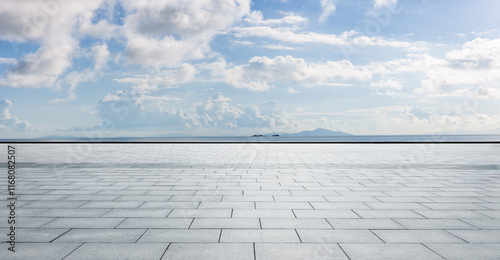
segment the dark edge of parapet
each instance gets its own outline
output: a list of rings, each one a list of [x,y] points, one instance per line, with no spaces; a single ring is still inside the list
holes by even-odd
[[[246,141],[234,142],[230,141],[226,142],[206,141],[205,142],[199,141],[128,141],[95,141],[91,140],[85,141],[14,141],[0,141],[0,144],[500,144],[500,141],[441,141],[443,142],[435,141],[341,141],[309,142],[290,142],[286,141],[280,142],[264,142]]]

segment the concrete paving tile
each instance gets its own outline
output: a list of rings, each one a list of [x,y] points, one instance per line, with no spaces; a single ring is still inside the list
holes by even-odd
[[[369,231],[365,230],[338,230],[316,229],[296,229],[302,242],[307,243],[375,243],[379,242],[382,243],[382,241]]]
[[[54,243],[65,242],[81,242],[104,243],[113,243],[120,242],[135,243],[139,238],[147,229],[88,229],[73,229],[63,235],[55,240]]]
[[[201,209],[253,209],[256,207],[255,206],[254,202],[210,202],[202,201],[199,207]]]
[[[235,209],[234,208],[232,217],[235,218],[295,218],[295,216],[291,210],[278,209],[274,210],[266,209],[267,210],[259,209]]]
[[[221,243],[242,242],[244,243],[247,242],[300,242],[299,238],[294,230],[258,230],[250,229],[246,230],[234,229],[223,229],[220,240]]]
[[[446,229],[477,229],[477,228],[464,222],[457,219],[393,219],[406,228],[414,230],[423,229],[443,230]]]
[[[310,203],[314,209],[372,209],[366,205],[368,204],[356,202],[347,203],[335,202],[325,202],[327,203],[319,202],[312,202]]]
[[[81,206],[87,202],[79,201],[34,201],[22,207],[27,208],[35,208],[56,209],[62,209],[66,208],[71,209],[75,209]]]
[[[424,206],[433,210],[485,210],[489,208],[487,208],[476,203],[420,203]]]
[[[463,218],[488,218],[488,216],[484,216],[489,214],[489,212],[483,212],[485,211],[478,212],[466,210],[415,210],[416,213],[425,217],[426,218],[440,218],[451,219],[456,218],[454,219]]]
[[[458,243],[462,242],[464,243],[466,242],[449,233],[445,231],[441,230],[372,230],[376,235],[386,243]]]
[[[208,228],[229,229],[260,229],[260,223],[258,218],[196,218],[192,224],[190,228],[194,229],[201,228]]]
[[[346,255],[337,244],[317,243],[256,243],[255,248],[256,260],[273,260],[277,259],[298,260],[304,260],[309,259],[313,260],[326,259],[348,259]]]
[[[44,211],[37,215],[37,217],[56,217],[60,218],[65,217],[99,217],[109,211],[108,209],[49,209],[45,211]]]
[[[425,207],[418,203],[395,203],[383,202],[378,203],[368,202],[365,204],[371,208],[371,209],[380,210],[399,210],[397,209],[406,210],[427,209],[429,208]]]
[[[245,195],[243,196],[224,196],[222,200],[223,202],[226,201],[243,202],[264,201],[274,202],[273,196],[269,195],[255,195],[253,196],[249,195]]]
[[[353,211],[349,210],[293,210],[297,218],[360,218]]]
[[[83,195],[67,195],[64,199],[63,197],[62,201],[112,201],[119,197],[119,195],[99,195],[91,194],[89,195],[85,194]]]
[[[472,259],[493,260],[499,259],[500,244],[488,244],[482,243],[464,244],[424,244],[428,247],[446,259],[453,260],[468,260]]]
[[[223,196],[221,195],[214,196],[212,195],[175,195],[168,201],[171,202],[191,202],[196,201],[194,202],[209,201],[221,201]]]
[[[360,229],[364,230],[375,229],[404,229],[404,227],[399,224],[391,219],[361,219],[327,219],[329,223],[333,226],[334,229],[348,229],[346,230],[355,229]]]
[[[41,227],[44,229],[57,228],[114,228],[126,218],[57,218],[57,219]]]
[[[173,209],[112,209],[108,211],[103,215],[100,217],[123,217],[121,218],[128,217],[135,218],[139,217],[144,218],[162,218],[167,217],[172,210]]]
[[[431,260],[438,259],[442,260],[442,258],[421,244],[340,244],[340,247],[344,250],[351,260],[379,260],[377,259],[392,260],[411,259],[418,260]]]
[[[168,216],[168,218],[196,218],[211,217],[230,218],[231,216],[232,210],[230,209],[174,209]]]
[[[313,209],[311,205],[307,202],[256,202],[256,209]]]
[[[27,242],[28,243],[33,243],[42,242],[47,243],[53,240],[68,231],[70,229],[46,229],[34,228],[26,229],[16,228],[15,231],[16,238],[16,242],[23,243]],[[3,236],[7,237],[6,235],[11,231],[6,228],[1,228],[0,230],[1,234],[6,234]]]
[[[448,232],[470,243],[500,243],[500,230],[448,230]]]
[[[500,219],[494,219],[480,218],[476,218],[468,219],[470,218],[465,218],[460,220],[480,229],[500,229]]]
[[[174,228],[172,229],[179,228],[188,228],[194,219],[190,218],[127,218],[116,227],[117,229],[140,228]]]
[[[101,260],[112,260],[135,259],[160,259],[169,245],[165,243],[133,243],[85,243],[63,260],[82,260],[86,259]]]
[[[254,251],[252,243],[223,243],[219,244],[215,243],[172,243],[169,247],[162,259],[163,260],[193,259],[216,260],[234,260],[236,255],[238,259],[245,260],[254,260]]]
[[[314,229],[332,229],[332,226],[324,219],[305,219],[283,218],[262,218],[261,220],[262,228],[265,229],[309,229],[307,228]]]
[[[207,242],[216,243],[219,241],[220,233],[220,229],[150,229],[139,239],[138,243],[143,243],[176,242],[180,242],[203,243]]]
[[[353,211],[362,218],[411,218],[413,219],[418,218],[422,218],[424,217],[411,210],[362,210],[354,209]]]
[[[199,201],[191,201],[189,202],[146,202],[140,206],[140,208],[149,209],[195,209],[199,207],[200,203]]]
[[[79,208],[91,209],[94,208],[105,208],[109,209],[118,208],[137,208],[143,204],[145,202],[141,201],[89,201]]]
[[[16,228],[38,228],[56,219],[54,218],[34,217],[17,217],[15,222]],[[7,227],[7,221],[4,221],[4,223],[0,224],[3,227]]]
[[[0,245],[2,255],[0,258],[4,259],[15,260],[43,259],[46,260],[58,260],[62,259],[81,245],[81,243],[16,243],[16,252],[12,252],[8,251],[7,246],[9,244],[4,244]]]
[[[322,196],[318,196],[320,195],[316,196],[274,196],[274,198],[276,201],[277,202],[315,202],[313,201],[320,202],[326,202],[327,200]]]

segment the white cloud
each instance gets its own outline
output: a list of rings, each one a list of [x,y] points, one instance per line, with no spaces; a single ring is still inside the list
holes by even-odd
[[[284,112],[276,101],[261,102],[257,105],[230,105],[231,100],[218,93],[204,98],[200,101],[193,104],[191,109],[178,109],[173,104],[177,99],[166,96],[162,97],[155,97],[136,92],[116,91],[100,99],[97,106],[98,115],[102,118],[103,122],[112,122],[114,130],[137,130],[148,127],[155,129],[171,130],[180,129],[187,127],[193,130],[202,128],[207,129],[246,128],[258,128],[279,129],[296,126],[296,122]]]
[[[56,81],[55,84],[56,88],[61,89],[65,89],[67,93],[67,97],[49,100],[49,103],[60,103],[75,100],[77,96],[76,97],[75,91],[78,85],[84,82],[92,81],[97,79],[97,77],[102,70],[106,68],[109,58],[110,54],[106,42],[101,44],[96,44],[91,48],[90,53],[93,57],[94,63],[93,67],[85,69],[79,72],[77,71],[73,71],[68,73],[62,78]]]
[[[335,4],[334,4],[333,0],[321,0],[320,2],[322,10],[323,10],[318,20],[321,22],[325,22],[328,18],[330,16],[335,12],[336,8]]]
[[[299,26],[303,25],[307,23],[308,19],[294,13],[282,13],[284,16],[278,19],[264,19],[263,13],[260,11],[251,11],[243,20],[252,25],[278,26]]]
[[[398,0],[373,0],[373,9],[374,11],[386,8],[384,9],[389,9],[393,8],[398,4]]]
[[[124,28],[124,34],[127,39],[126,43],[125,58],[128,63],[151,67],[175,67],[186,61],[205,58],[211,53],[210,44],[211,40],[218,34],[224,33],[235,22],[240,19],[250,11],[250,0],[212,0],[172,1],[147,0],[143,1],[126,0],[123,5],[129,14],[125,19]]]
[[[437,108],[418,108],[406,106],[389,106],[387,107],[376,107],[368,109],[349,110],[343,112],[324,115],[338,130],[354,134],[363,135],[386,134],[428,134],[446,132],[452,132],[460,130],[465,132],[484,131],[491,131],[500,128],[500,114],[494,114],[488,115],[483,113],[472,111],[463,111],[457,113],[445,107]],[[306,117],[311,117],[311,114],[306,113]]]
[[[379,89],[388,89],[401,90],[402,88],[402,83],[398,80],[390,79],[386,79],[388,80],[381,80],[377,82],[374,82],[370,83],[370,87],[372,88]]]
[[[387,47],[402,48],[414,51],[422,51],[428,49],[428,44],[424,42],[409,42],[393,40],[378,36],[369,37],[360,35],[357,31],[353,30],[344,32],[338,35],[334,34],[326,34],[311,32],[295,32],[296,28],[288,28],[264,26],[255,26],[253,27],[238,27],[233,29],[235,37],[239,38],[254,37],[263,37],[273,39],[273,40],[296,44],[313,43],[324,44],[336,46],[348,46],[365,47],[380,46]]]
[[[28,122],[24,120],[21,120],[15,116],[11,115],[9,111],[9,110],[12,106],[12,102],[4,98],[4,99],[0,100],[0,132],[3,131],[33,131],[38,130]]]
[[[247,89],[253,91],[266,91],[273,87],[272,83],[293,83],[308,87],[323,85],[345,85],[345,81],[350,80],[365,81],[371,79],[372,73],[362,67],[356,67],[347,60],[337,61],[331,61],[319,63],[308,63],[303,59],[290,56],[277,56],[273,58],[263,57],[254,57],[245,65],[236,66],[223,72],[225,76],[225,82],[237,88]]]
[[[12,87],[41,87],[53,85],[61,74],[62,74],[71,66],[71,62],[79,45],[78,41],[74,38],[74,29],[78,24],[79,18],[86,13],[95,11],[102,4],[102,0],[76,1],[49,1],[41,2],[33,0],[25,0],[21,1],[3,1],[0,10],[0,25],[0,38],[10,41],[22,42],[33,41],[41,45],[36,52],[26,54],[17,60],[17,62],[9,67],[4,78],[0,78],[0,84]]]

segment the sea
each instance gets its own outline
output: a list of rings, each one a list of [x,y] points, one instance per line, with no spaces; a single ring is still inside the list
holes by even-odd
[[[0,139],[0,142],[4,142],[13,143],[17,142],[22,143],[56,143],[60,142],[81,143],[89,142],[118,143],[468,143],[496,143],[500,142],[500,135],[437,135],[363,135],[341,136],[240,136],[197,137],[125,137],[103,138],[56,138],[34,139]]]

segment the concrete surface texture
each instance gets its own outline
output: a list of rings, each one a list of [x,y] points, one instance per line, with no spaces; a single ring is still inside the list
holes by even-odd
[[[0,208],[2,242],[0,259],[311,259],[500,259],[500,145],[489,144],[162,144],[15,144],[17,157],[16,188],[16,253],[8,252],[8,207]],[[5,183],[0,191],[4,205],[7,201],[7,174],[5,169],[1,176]]]

